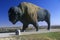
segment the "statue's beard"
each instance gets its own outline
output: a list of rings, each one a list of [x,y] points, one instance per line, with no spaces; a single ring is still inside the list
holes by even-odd
[[[16,24],[17,21],[15,19],[13,22],[12,20],[12,24]]]
[[[15,17],[9,17],[9,21],[13,24],[16,24],[17,20]]]

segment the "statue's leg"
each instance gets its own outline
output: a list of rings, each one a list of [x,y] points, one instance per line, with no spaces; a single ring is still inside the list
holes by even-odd
[[[50,17],[49,16],[45,18],[46,23],[47,21],[48,27],[47,29],[50,30]]]
[[[50,22],[51,21],[47,20],[46,21],[48,25],[48,28],[46,29],[50,30]]]
[[[23,28],[22,28],[21,32],[24,32],[24,29],[25,31],[28,26],[27,24],[23,24]]]
[[[46,21],[48,25],[48,29],[47,27],[48,31],[50,28],[50,14],[46,9],[45,11],[46,15],[45,16],[45,21]]]
[[[35,22],[32,23],[36,29],[37,32],[38,30],[38,24]]]

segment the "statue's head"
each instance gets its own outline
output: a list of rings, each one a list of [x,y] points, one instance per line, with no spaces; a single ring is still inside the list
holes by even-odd
[[[18,7],[11,7],[8,12],[9,20],[10,21],[14,24],[18,21],[20,16],[21,16],[22,12],[20,8]]]

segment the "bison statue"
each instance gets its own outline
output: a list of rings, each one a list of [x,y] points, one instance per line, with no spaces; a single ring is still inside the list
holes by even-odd
[[[17,21],[21,21],[23,23],[23,27],[21,31],[22,33],[28,26],[28,24],[33,24],[36,29],[37,32],[38,30],[38,26],[37,22],[42,21],[46,21],[48,25],[48,29],[47,27],[48,31],[50,28],[50,13],[48,12],[49,11],[36,5],[28,2],[21,2],[18,6],[14,6],[9,9],[8,13],[9,21],[13,23],[14,25]]]

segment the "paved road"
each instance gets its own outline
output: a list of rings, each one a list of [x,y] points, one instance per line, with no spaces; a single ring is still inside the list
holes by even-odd
[[[21,35],[25,35],[34,34],[42,33],[53,32],[60,32],[60,29],[50,29],[49,31],[45,29],[40,29],[40,30],[36,32],[35,30],[27,32],[21,32]],[[0,33],[0,37],[6,37],[15,36],[15,35],[14,31],[13,33]]]

